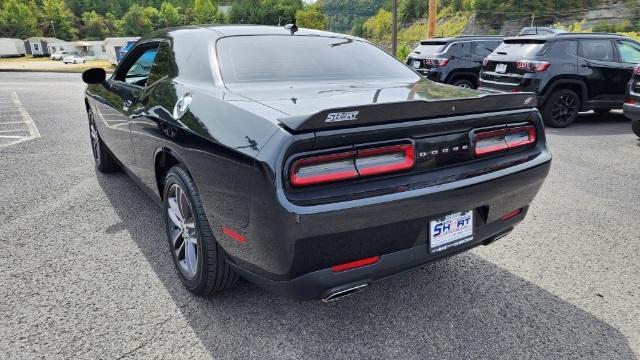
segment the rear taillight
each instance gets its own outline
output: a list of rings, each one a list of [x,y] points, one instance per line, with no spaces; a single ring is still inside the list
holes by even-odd
[[[531,125],[518,127],[501,129],[483,132],[479,132],[474,135],[474,154],[477,156],[483,156],[498,152],[520,147],[535,143],[536,139],[536,131],[535,126]]]
[[[523,60],[519,60],[521,61],[517,61],[517,68],[532,72],[542,72],[546,70],[550,65],[550,63],[545,61]]]
[[[290,181],[293,186],[304,186],[377,175],[392,173],[413,168],[415,162],[414,147],[411,143],[374,148],[360,149],[356,151],[350,151],[341,153],[304,158],[295,161],[291,167],[290,174]]]
[[[355,151],[307,158],[298,160],[294,163],[291,169],[291,181],[293,185],[300,186],[311,185],[319,183],[330,182],[350,179],[358,177],[358,173],[356,169],[354,161]]]
[[[447,65],[449,61],[449,59],[447,58],[428,58],[424,60],[426,64],[429,65],[436,67],[442,67]]]
[[[633,71],[633,75],[640,75],[640,64],[639,64],[635,66]]]
[[[638,101],[632,98],[628,98],[624,100],[625,105],[626,104],[633,105],[635,105],[637,102]]]

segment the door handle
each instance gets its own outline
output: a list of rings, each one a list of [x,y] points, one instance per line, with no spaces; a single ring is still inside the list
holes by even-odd
[[[129,111],[129,108],[133,105],[133,101],[128,99],[126,101],[125,99],[122,110],[125,111]]]

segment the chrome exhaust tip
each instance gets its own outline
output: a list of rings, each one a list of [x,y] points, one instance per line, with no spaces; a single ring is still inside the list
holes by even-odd
[[[362,284],[339,290],[329,294],[329,295],[322,299],[322,301],[326,303],[329,302],[336,300],[361,291],[368,287],[370,285],[367,283],[363,284]]]

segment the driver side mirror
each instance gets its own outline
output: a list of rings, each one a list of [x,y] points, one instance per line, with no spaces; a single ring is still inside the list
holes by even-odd
[[[106,79],[106,72],[104,69],[100,68],[92,68],[87,70],[82,73],[82,79],[85,83],[90,84],[99,84],[105,81]]]

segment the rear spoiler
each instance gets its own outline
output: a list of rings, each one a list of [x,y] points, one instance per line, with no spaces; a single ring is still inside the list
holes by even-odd
[[[505,94],[484,94],[478,97],[431,101],[421,100],[413,100],[400,102],[362,105],[358,106],[328,109],[313,114],[292,116],[278,119],[284,127],[294,132],[305,132],[319,130],[324,130],[367,125],[425,119],[478,113],[533,108],[537,106],[537,99],[535,93],[507,93]]]

